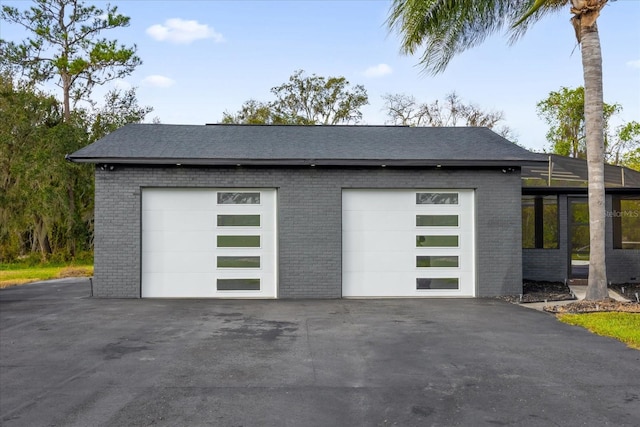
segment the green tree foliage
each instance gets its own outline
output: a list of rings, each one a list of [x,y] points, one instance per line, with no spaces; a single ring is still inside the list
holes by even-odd
[[[23,12],[11,6],[2,6],[0,13],[1,20],[22,26],[30,33],[30,37],[18,43],[0,40],[0,55],[6,63],[12,66],[34,83],[40,83],[52,80],[62,89],[65,121],[71,119],[72,105],[83,99],[89,99],[94,86],[128,75],[142,62],[136,55],[136,47],[127,47],[115,41],[99,37],[102,31],[129,26],[129,17],[119,14],[116,7],[108,5],[103,9],[75,0],[33,0],[34,5]]]
[[[608,0],[467,0],[451,1],[429,0],[393,0],[387,22],[390,29],[398,32],[401,37],[401,51],[408,55],[423,50],[420,62],[428,72],[437,73],[444,71],[453,57],[480,44],[489,36],[508,28],[511,40],[515,41],[526,32],[530,25],[549,15],[561,12],[571,12],[571,21],[577,40],[580,45],[585,91],[585,136],[589,174],[589,208],[591,218],[603,218],[605,214],[604,167],[604,138],[602,56],[597,20]],[[586,298],[591,301],[607,298],[607,287],[605,253],[605,221],[592,221],[590,232],[591,259],[589,269],[589,279]]]
[[[10,259],[31,251],[38,251],[45,257],[67,244],[69,215],[76,215],[66,208],[69,204],[66,180],[76,173],[64,161],[65,145],[73,144],[72,140],[80,135],[74,134],[70,125],[62,122],[62,108],[56,99],[24,85],[16,85],[6,73],[0,79],[0,162],[2,166],[2,187],[0,215],[2,219],[0,229],[1,259]]]
[[[142,122],[147,115],[153,111],[153,108],[148,106],[139,106],[135,89],[133,88],[125,91],[117,90],[111,90],[105,96],[103,106],[98,108],[90,114],[90,139],[94,141],[103,137],[109,133],[129,123],[137,123]]]
[[[466,103],[454,92],[450,92],[442,101],[436,100],[431,103],[418,103],[413,95],[401,94],[384,94],[383,98],[385,102],[384,109],[389,119],[387,123],[395,125],[412,126],[433,126],[437,127],[450,126],[471,126],[486,127],[493,129],[506,138],[513,140],[513,131],[506,126],[498,126],[499,122],[504,121],[504,113],[500,111],[487,111],[473,103]]]
[[[63,258],[73,256],[77,250],[90,250],[92,242],[93,202],[93,171],[90,166],[70,164],[64,160],[65,155],[78,149],[126,122],[140,121],[150,109],[138,107],[130,92],[125,101],[111,93],[104,106],[95,113],[79,110],[73,113],[69,121],[62,121],[62,108],[56,99],[26,86],[16,85],[8,76],[3,76],[1,81],[0,104],[0,156],[2,189],[0,196],[0,259],[8,260],[37,251],[44,260],[53,254]],[[129,110],[117,112],[117,107],[123,107],[122,101]]]
[[[251,99],[245,102],[237,113],[233,114],[226,112],[223,113],[223,118],[221,122],[225,124],[287,124],[280,121],[280,118],[275,115],[273,109],[269,104]]]
[[[0,66],[2,70],[0,105],[0,156],[2,187],[0,214],[0,261],[9,260],[36,252],[44,259],[53,256],[64,258],[74,257],[78,250],[88,250],[92,248],[93,198],[93,169],[85,165],[72,165],[64,160],[66,155],[92,142],[126,123],[141,121],[151,108],[138,106],[134,90],[109,92],[102,107],[98,107],[91,97],[94,86],[129,75],[141,62],[135,53],[137,48],[119,45],[117,41],[101,37],[103,31],[129,26],[129,18],[118,13],[116,7],[99,8],[77,0],[34,0],[31,7],[22,11],[10,6],[1,6],[0,12],[1,25],[16,24],[27,30],[29,36],[20,42],[0,40]],[[52,80],[62,89],[62,102],[35,89],[40,85]],[[88,101],[88,108],[79,108],[77,102]]]
[[[623,156],[622,163],[623,166],[639,171],[640,171],[640,148],[636,148],[636,149],[628,152]]]
[[[632,121],[618,127],[615,135],[615,139],[611,145],[610,152],[614,163],[640,171],[640,123],[636,121]]]
[[[558,91],[552,91],[547,98],[537,104],[538,115],[545,120],[550,127],[546,137],[551,144],[551,152],[558,154],[578,158],[586,159],[586,137],[584,99],[584,87],[579,87],[574,89],[563,87]],[[622,155],[633,146],[633,122],[618,128],[615,132],[611,132],[609,122],[612,117],[622,111],[622,107],[618,104],[611,104],[603,103],[603,114],[605,145],[605,159],[614,164],[620,164]]]
[[[72,113],[70,120],[64,122],[60,102],[53,97],[38,91],[30,85],[18,83],[6,72],[0,76],[0,261],[4,262],[37,252],[43,260],[53,256],[62,259],[72,258],[78,252],[91,250],[93,241],[93,168],[88,165],[71,164],[65,160],[65,155],[86,145],[110,131],[127,123],[141,121],[151,109],[147,107],[139,107],[133,90],[125,92],[109,92],[103,105],[94,111],[78,109]]]
[[[331,125],[350,123],[356,123],[362,119],[360,108],[368,103],[368,98],[365,88],[361,85],[350,86],[349,82],[343,77],[325,77],[314,75],[306,76],[303,70],[297,70],[290,76],[289,81],[271,89],[271,93],[275,96],[275,100],[267,103],[254,100],[250,100],[244,103],[240,110],[234,114],[225,112],[221,123],[264,124]]]

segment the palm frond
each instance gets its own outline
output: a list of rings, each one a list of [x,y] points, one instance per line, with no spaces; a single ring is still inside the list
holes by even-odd
[[[390,30],[398,33],[401,37],[401,52],[410,55],[422,51],[420,63],[428,73],[435,74],[443,71],[454,56],[480,44],[488,37],[505,29],[510,29],[512,41],[518,38],[527,30],[529,24],[539,19],[547,13],[567,4],[568,0],[393,0],[386,24]],[[531,9],[534,4],[541,1],[545,3],[540,6],[514,29],[513,24],[517,22]]]
[[[516,23],[512,25],[512,28],[517,26],[521,24],[540,9],[542,7],[547,3],[550,2],[547,0],[536,0],[534,4],[532,6]]]

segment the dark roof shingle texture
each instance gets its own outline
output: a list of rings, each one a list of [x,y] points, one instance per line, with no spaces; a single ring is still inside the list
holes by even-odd
[[[430,165],[513,165],[544,161],[545,157],[530,152],[512,143],[486,128],[470,127],[423,127],[419,128],[388,126],[265,126],[243,125],[188,125],[132,124],[119,129],[96,142],[68,156],[71,161],[100,163],[187,164],[215,165],[234,164],[300,165],[313,163],[320,165]]]

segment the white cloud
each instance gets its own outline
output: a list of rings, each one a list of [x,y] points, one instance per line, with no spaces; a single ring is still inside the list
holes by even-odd
[[[175,84],[175,81],[167,77],[159,75],[151,75],[146,77],[142,80],[142,84],[149,86],[159,87],[166,88],[171,86]]]
[[[365,70],[364,75],[372,78],[381,77],[392,73],[392,68],[386,64],[382,63],[377,65],[369,67]]]
[[[164,25],[160,24],[156,24],[146,29],[146,33],[157,41],[167,41],[176,44],[188,44],[194,41],[202,39],[213,39],[215,43],[220,43],[224,41],[224,37],[206,24],[201,24],[194,20],[185,20],[178,18],[173,18],[165,21]]]
[[[634,60],[627,62],[627,65],[633,68],[637,68],[640,69],[640,59],[636,60]]]

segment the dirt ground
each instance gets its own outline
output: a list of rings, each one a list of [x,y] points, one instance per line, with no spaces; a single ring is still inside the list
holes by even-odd
[[[640,296],[640,283],[612,284],[609,288],[631,301],[627,302],[622,302],[611,299],[600,301],[577,301],[567,285],[562,282],[526,281],[523,284],[523,294],[519,295],[505,296],[500,298],[513,303],[549,302],[558,301],[576,300],[576,301],[568,304],[560,305],[551,305],[544,308],[545,311],[556,313],[575,313],[598,312],[623,312],[640,313],[640,304],[637,300],[637,295]]]
[[[568,286],[561,282],[533,281],[524,281],[523,286],[523,293],[520,295],[510,295],[498,297],[501,299],[514,303],[532,303],[537,302],[560,301],[572,300],[576,299],[571,292]]]
[[[636,302],[622,302],[612,299],[608,299],[603,301],[577,301],[569,304],[544,307],[544,310],[553,313],[578,313],[601,312],[617,312],[640,313],[640,305]]]

